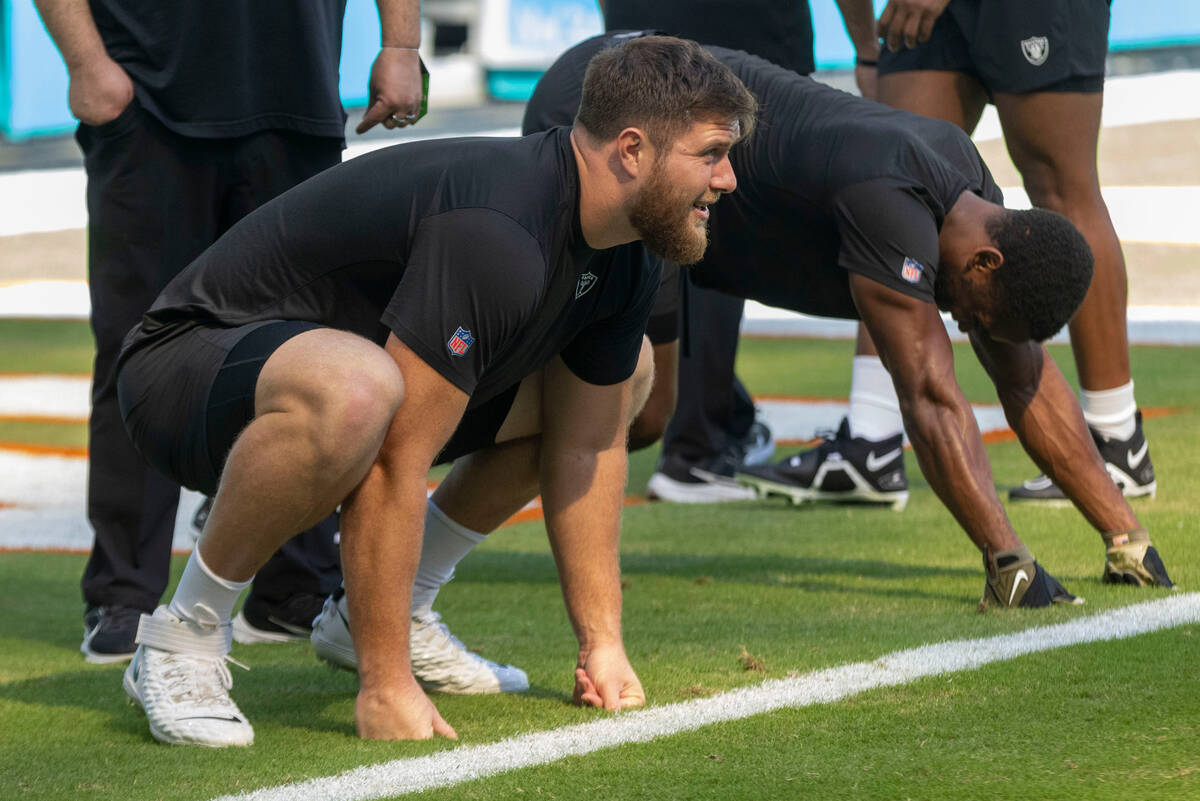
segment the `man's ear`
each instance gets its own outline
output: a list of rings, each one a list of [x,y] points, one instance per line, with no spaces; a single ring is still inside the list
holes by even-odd
[[[1002,265],[1004,261],[1003,255],[997,248],[990,246],[986,246],[978,249],[973,253],[969,260],[967,265],[970,270],[980,270],[989,274],[994,271]]]
[[[617,156],[623,170],[631,177],[635,178],[647,174],[654,159],[654,149],[644,131],[636,127],[629,127],[622,130],[617,137]]]

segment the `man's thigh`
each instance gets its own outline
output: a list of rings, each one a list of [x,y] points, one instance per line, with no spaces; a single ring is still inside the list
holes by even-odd
[[[215,493],[225,458],[241,430],[254,418],[256,385],[265,362],[283,343],[303,332],[320,327],[313,323],[290,321],[265,321],[234,328],[194,327],[159,344],[148,346],[126,358],[119,371],[118,388],[122,417],[138,451],[151,464],[181,484],[210,495]]]

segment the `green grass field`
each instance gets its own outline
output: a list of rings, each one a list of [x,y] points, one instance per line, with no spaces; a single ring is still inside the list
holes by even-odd
[[[1189,625],[1118,641],[1072,646],[855,696],[832,704],[780,711],[424,793],[432,799],[556,798],[1121,799],[1200,798],[1200,626]],[[700,507],[644,505],[626,509],[622,544],[627,648],[653,705],[669,704],[775,678],[860,661],[921,644],[1015,632],[1169,594],[1101,585],[1102,541],[1073,510],[1009,509],[1014,525],[1041,561],[1088,604],[1082,607],[976,614],[983,578],[979,557],[908,459],[912,499],[905,513],[850,507],[787,507],[776,501]],[[234,696],[256,727],[256,744],[245,750],[214,751],[157,745],[120,687],[121,668],[87,665],[79,654],[82,555],[6,553],[0,555],[4,618],[0,638],[0,799],[207,799],[453,748],[452,743],[372,743],[353,736],[354,676],[321,667],[307,645],[235,646],[234,656],[253,670],[235,672]],[[439,709],[470,745],[604,717],[569,705],[574,647],[542,526],[530,523],[501,530],[464,562],[437,607],[467,646],[526,669],[533,688],[520,697],[434,697]],[[1173,411],[1146,424],[1159,477],[1159,497],[1135,506],[1183,590],[1200,589],[1200,462],[1200,417],[1191,405],[1200,390],[1200,349],[1134,348],[1139,402]],[[757,393],[845,397],[851,343],[747,340],[739,370]],[[0,372],[86,372],[90,347],[86,327],[73,324],[0,323]],[[1015,442],[988,447],[1000,488],[1031,476],[1031,464]],[[959,349],[960,377],[972,401],[995,398],[969,351]],[[634,455],[630,492],[639,493],[653,465],[653,453]],[[39,433],[3,427],[0,441],[38,441]],[[1069,375],[1069,352],[1054,350]]]

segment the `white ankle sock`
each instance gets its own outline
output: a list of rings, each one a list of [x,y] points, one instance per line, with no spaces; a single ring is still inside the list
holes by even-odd
[[[203,562],[198,545],[193,550],[168,608],[171,613],[177,617],[205,625],[214,626],[227,624],[231,621],[233,607],[241,593],[252,581],[236,582],[219,577]]]
[[[453,521],[430,499],[427,508],[422,551],[415,578],[412,596],[412,609],[414,613],[430,610],[441,587],[453,577],[455,566],[477,545],[484,541],[488,535],[471,530]]]
[[[903,423],[898,400],[891,378],[878,356],[855,356],[853,360],[849,410],[849,424],[851,436],[864,438],[873,441],[883,440],[902,432]]]
[[[1132,380],[1125,385],[1106,390],[1092,391],[1080,389],[1080,401],[1085,421],[1095,430],[1107,439],[1128,440],[1136,430],[1135,414],[1137,407],[1134,397],[1134,384]]]

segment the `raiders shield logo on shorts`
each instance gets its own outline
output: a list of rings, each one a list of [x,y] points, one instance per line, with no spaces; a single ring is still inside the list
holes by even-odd
[[[1023,54],[1028,62],[1035,66],[1040,66],[1048,59],[1049,45],[1048,38],[1044,36],[1036,36],[1025,39],[1021,41],[1021,46]]]

